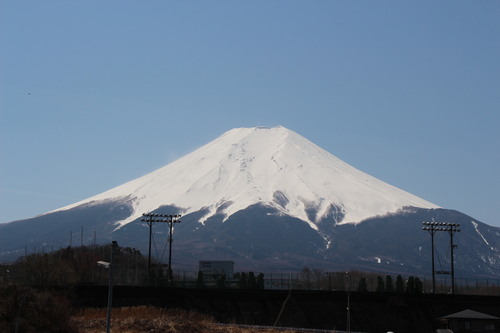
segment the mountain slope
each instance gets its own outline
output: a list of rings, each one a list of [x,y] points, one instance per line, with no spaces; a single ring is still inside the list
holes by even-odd
[[[455,237],[457,277],[495,277],[500,275],[500,229],[489,226],[459,212],[440,208],[433,204],[372,177],[350,166],[294,132],[282,127],[269,128],[242,128],[229,131],[217,139],[176,161],[147,175],[75,204],[29,219],[0,225],[0,262],[14,260],[22,255],[66,246],[100,244],[116,240],[122,246],[134,247],[147,254],[149,229],[141,219],[143,213],[183,214],[182,222],[175,225],[173,266],[176,270],[183,269],[195,270],[199,260],[234,260],[238,270],[277,272],[299,270],[306,266],[332,271],[350,269],[426,275],[430,272],[430,241],[428,233],[421,230],[423,221],[459,222],[463,231]],[[155,223],[153,230],[155,253],[165,253],[168,226],[164,223]],[[449,268],[446,251],[449,244],[445,232],[435,236],[443,271]],[[165,262],[165,258],[157,257],[156,261]]]
[[[60,209],[65,210],[87,203],[118,199],[131,205],[133,213],[119,222],[120,227],[131,222],[146,212],[154,210],[163,205],[174,205],[181,208],[183,215],[206,209],[206,214],[200,217],[199,222],[203,222],[216,214],[224,214],[226,219],[237,212],[254,204],[263,203],[277,209],[282,213],[306,221],[313,229],[318,230],[317,224],[327,216],[335,219],[335,223],[357,223],[367,218],[392,212],[407,206],[426,208],[437,208],[438,206],[381,181],[354,168],[292,131],[283,127],[266,128],[256,127],[230,130],[218,138],[193,152],[149,174],[103,193]]]

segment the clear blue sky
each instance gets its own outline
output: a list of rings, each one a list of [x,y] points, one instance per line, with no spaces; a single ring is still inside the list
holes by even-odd
[[[76,202],[153,171],[215,138],[227,130],[237,127],[281,125],[292,129],[362,171],[441,206],[463,212],[483,222],[500,227],[500,1],[254,1],[50,1],[1,0],[0,5],[0,223],[30,217]]]

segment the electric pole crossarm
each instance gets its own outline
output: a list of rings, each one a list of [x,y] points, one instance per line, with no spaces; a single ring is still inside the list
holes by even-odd
[[[432,250],[432,273],[433,293],[435,293],[435,275],[437,272],[435,271],[434,260],[435,255],[434,254],[435,243],[434,242],[434,236],[436,232],[441,231],[448,232],[450,237],[450,243],[451,265],[451,272],[452,288],[451,292],[454,293],[455,286],[454,271],[454,254],[453,250],[457,246],[453,244],[453,236],[455,232],[460,232],[460,224],[456,223],[437,222],[431,221],[433,222],[422,222],[423,225],[422,230],[428,231],[431,236]],[[443,271],[439,271],[439,273],[443,273]]]
[[[151,265],[151,245],[152,227],[153,223],[167,223],[169,226],[169,239],[168,237],[169,245],[169,252],[168,275],[168,279],[170,283],[172,280],[172,272],[171,263],[172,253],[173,231],[173,227],[175,223],[180,223],[181,215],[177,214],[168,214],[148,213],[144,213],[141,221],[148,223],[149,227],[149,246],[148,267],[148,271],[150,271]]]

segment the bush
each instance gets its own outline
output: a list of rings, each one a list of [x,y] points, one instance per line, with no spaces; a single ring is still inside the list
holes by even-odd
[[[394,292],[394,286],[392,281],[392,277],[389,275],[386,276],[385,285],[385,291],[390,293]]]
[[[14,285],[8,285],[0,288],[0,328],[0,332],[45,333],[43,332],[60,333],[69,333],[78,331],[70,325],[71,309],[68,297],[46,291],[42,291],[27,287],[22,287]]]
[[[403,293],[405,288],[405,284],[401,275],[398,275],[396,279],[396,293]]]
[[[366,278],[362,277],[359,280],[358,288],[357,291],[360,292],[367,292],[368,290],[367,285]]]
[[[378,276],[377,279],[377,285],[376,292],[384,292],[385,290],[384,281],[382,277]]]

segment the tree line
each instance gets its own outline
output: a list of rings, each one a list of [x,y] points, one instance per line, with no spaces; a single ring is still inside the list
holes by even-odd
[[[380,276],[377,276],[377,283],[376,292],[396,293],[403,294],[401,293],[414,294],[419,294],[423,292],[423,284],[419,278],[411,276],[405,281],[401,275],[397,275],[395,283],[393,283],[392,276],[386,274],[385,279]],[[368,292],[367,282],[365,277],[360,277],[357,290],[359,292]]]
[[[196,286],[198,288],[204,288],[208,286],[214,286],[219,289],[228,288],[228,287],[240,289],[264,290],[264,274],[260,272],[257,276],[253,271],[247,272],[239,272],[235,273],[230,281],[226,278],[226,274],[222,274],[208,275],[204,274],[203,271],[198,271],[197,275]]]
[[[404,293],[415,294],[422,293],[424,288],[423,282],[418,277],[410,276],[404,279],[402,275],[397,275],[395,282],[391,275],[387,275],[383,277],[373,273],[356,271],[342,272],[325,272],[319,269],[304,267],[298,279],[298,289],[333,290],[346,290],[362,292],[370,292]]]

